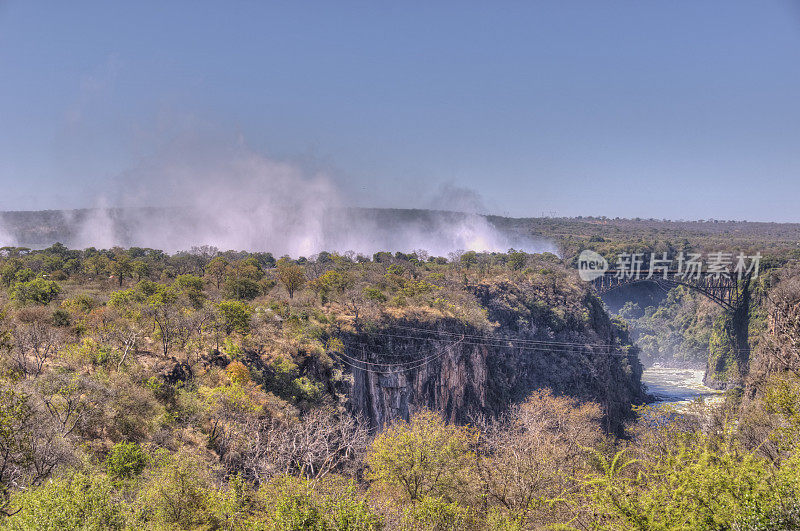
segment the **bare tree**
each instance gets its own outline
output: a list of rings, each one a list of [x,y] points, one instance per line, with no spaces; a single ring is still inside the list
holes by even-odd
[[[313,479],[319,479],[334,471],[350,471],[360,462],[369,442],[369,434],[365,424],[361,419],[345,413],[338,413],[330,408],[322,408],[310,412],[301,419],[290,420],[262,419],[250,426],[247,444],[243,451],[241,465],[247,476],[261,483],[280,474],[294,474]]]
[[[547,389],[536,392],[524,403],[510,411],[499,420],[489,423],[483,431],[480,472],[487,501],[498,504],[520,516],[530,519],[532,510],[550,511],[554,501],[561,498],[564,493],[576,487],[570,480],[587,457],[585,448],[596,446],[602,439],[599,406],[593,403],[581,403],[568,397],[555,397]],[[548,514],[538,513],[536,519],[546,519]]]
[[[67,460],[69,453],[62,437],[49,421],[36,407],[28,394],[11,386],[1,386],[0,395],[0,514],[10,515],[17,511],[10,508],[10,490],[40,483],[51,474],[57,465]]]
[[[136,312],[124,311],[117,308],[106,307],[102,314],[107,321],[94,328],[101,342],[110,344],[123,353],[117,365],[117,370],[121,369],[130,354],[137,355],[140,342],[145,335],[145,325],[141,315]]]
[[[361,331],[361,325],[364,317],[368,319],[374,315],[379,306],[376,301],[365,296],[364,289],[365,285],[361,283],[351,283],[339,296],[339,301],[343,308],[353,315],[353,323],[357,331]]]
[[[13,334],[15,344],[12,353],[12,357],[18,368],[23,374],[37,376],[41,373],[46,362],[57,353],[63,344],[65,338],[63,330],[56,328],[52,326],[50,313],[44,308],[28,309],[19,313],[18,317],[21,322],[15,327]]]
[[[92,381],[81,376],[56,373],[48,373],[36,379],[33,385],[36,394],[41,400],[42,408],[50,417],[54,426],[60,435],[65,437],[71,434],[84,419],[91,406],[91,397],[95,386]]]

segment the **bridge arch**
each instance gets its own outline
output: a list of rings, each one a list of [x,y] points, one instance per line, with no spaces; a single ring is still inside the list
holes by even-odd
[[[745,292],[749,283],[749,278],[745,278],[742,284],[735,278],[722,276],[716,277],[707,275],[696,278],[688,278],[675,272],[671,272],[657,276],[628,276],[613,270],[609,270],[599,277],[591,281],[598,295],[601,295],[625,286],[647,282],[670,288],[678,286],[685,286],[699,293],[728,311],[734,312],[738,310],[746,299]]]

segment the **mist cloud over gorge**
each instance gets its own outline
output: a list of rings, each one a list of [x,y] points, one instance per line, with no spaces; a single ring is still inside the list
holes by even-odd
[[[299,165],[273,160],[241,145],[233,147],[166,151],[163,155],[151,157],[114,183],[115,195],[94,200],[94,208],[88,211],[64,212],[63,218],[68,246],[107,248],[117,245],[151,247],[173,252],[207,244],[226,250],[269,251],[276,255],[309,256],[323,250],[371,254],[378,251],[409,251],[423,249],[434,255],[445,255],[458,250],[505,251],[512,247],[534,252],[553,251],[553,245],[498,231],[484,216],[474,212],[484,208],[479,196],[470,190],[449,184],[443,185],[431,200],[420,204],[439,209],[418,211],[350,208],[346,192],[327,173],[302,170]]]
[[[120,212],[115,223],[107,224],[102,208],[98,213],[99,218],[83,222],[80,244],[86,245],[96,238],[175,251],[203,244],[211,244],[223,249],[266,250],[289,254],[310,253],[324,242],[325,220],[332,220],[339,198],[331,180],[322,174],[307,176],[291,164],[273,161],[242,148],[191,157],[182,156],[161,158],[130,172],[123,179],[123,194],[119,202],[125,206],[142,205],[160,207],[144,215],[137,209]]]
[[[12,246],[17,244],[17,239],[12,233],[12,232],[6,229],[2,220],[0,220],[0,246]]]

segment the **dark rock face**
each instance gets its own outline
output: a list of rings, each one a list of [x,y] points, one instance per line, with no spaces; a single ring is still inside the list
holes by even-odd
[[[350,397],[351,409],[365,416],[377,428],[393,418],[406,418],[421,407],[440,411],[450,421],[465,423],[482,416],[495,416],[513,404],[525,399],[534,389],[549,388],[555,393],[598,402],[605,409],[608,430],[618,430],[630,411],[631,404],[643,403],[648,399],[641,386],[642,367],[638,359],[638,350],[628,344],[627,334],[613,325],[597,300],[587,296],[568,312],[554,312],[551,306],[534,299],[514,285],[476,286],[475,291],[497,328],[488,333],[451,318],[424,321],[409,319],[384,321],[378,330],[349,335],[344,340],[348,352],[358,359],[378,364],[352,368],[353,382]],[[379,365],[404,362],[411,369],[403,370]],[[597,347],[613,343],[615,347]]]
[[[200,360],[200,362],[204,368],[216,367],[224,369],[232,360],[226,355],[217,350],[213,350],[213,351],[203,356]]]
[[[389,337],[387,342],[372,343],[369,351],[391,353],[392,364],[406,359],[413,368],[409,370],[376,371],[353,369],[353,388],[350,394],[351,407],[369,419],[377,427],[394,418],[408,418],[408,414],[423,407],[439,410],[449,419],[465,423],[473,415],[488,412],[490,400],[487,394],[489,348],[479,345],[467,345],[455,338],[447,344],[432,344],[429,340],[403,339],[409,330],[386,328],[387,333],[395,332],[398,337]],[[440,331],[456,324],[443,322]],[[420,323],[404,322],[408,327]],[[431,337],[435,336],[436,330],[431,329]]]
[[[162,376],[166,383],[173,385],[178,382],[186,382],[192,378],[192,369],[186,362],[179,362],[173,358],[169,358],[171,359],[158,369],[159,374]]]

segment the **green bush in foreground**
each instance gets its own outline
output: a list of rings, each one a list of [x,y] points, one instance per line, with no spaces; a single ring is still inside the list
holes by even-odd
[[[19,512],[3,522],[3,528],[14,530],[27,530],[58,531],[72,529],[95,530],[107,530],[124,529],[126,525],[126,514],[128,507],[116,491],[106,475],[88,475],[84,473],[74,473],[68,477],[58,478],[47,481],[40,487],[23,492],[14,497],[13,506],[20,507]]]
[[[586,483],[590,503],[598,517],[599,529],[630,530],[703,530],[732,529],[734,523],[746,517],[748,507],[767,507],[770,503],[770,492],[776,485],[769,463],[751,454],[737,452],[735,448],[715,448],[709,440],[697,445],[681,445],[659,459],[633,459],[620,452],[609,458],[598,455],[599,472],[589,477]]]
[[[120,442],[113,447],[106,460],[106,468],[109,474],[112,478],[119,479],[129,478],[142,472],[147,464],[148,457],[138,444],[131,442]]]
[[[40,278],[36,278],[29,281],[15,283],[10,290],[10,295],[11,299],[22,304],[34,303],[44,305],[48,304],[56,298],[61,293],[61,287],[56,281],[50,281]]]
[[[354,482],[338,478],[331,478],[320,485],[307,480],[285,477],[277,480],[263,489],[262,494],[266,503],[273,508],[269,515],[269,528],[278,531],[299,531],[304,530],[327,531],[376,531],[383,528],[383,519],[367,503],[365,498],[358,493]]]

